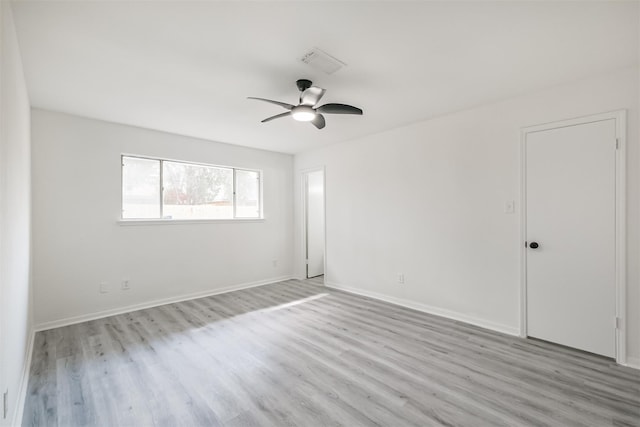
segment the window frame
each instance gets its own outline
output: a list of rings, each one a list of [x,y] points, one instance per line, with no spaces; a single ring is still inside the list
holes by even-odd
[[[158,157],[122,153],[120,156],[120,213],[118,223],[123,224],[157,224],[180,223],[199,223],[222,222],[262,222],[264,218],[263,193],[263,171],[260,169],[219,165]],[[176,163],[189,165],[227,169],[232,170],[232,218],[195,218],[191,219],[177,218],[164,218],[164,162]],[[157,218],[124,218],[124,158],[131,158],[155,161],[159,162],[159,178],[160,184],[159,188],[160,216]],[[244,171],[257,173],[258,185],[258,216],[254,217],[236,217],[236,203],[237,199],[236,192],[236,171]]]

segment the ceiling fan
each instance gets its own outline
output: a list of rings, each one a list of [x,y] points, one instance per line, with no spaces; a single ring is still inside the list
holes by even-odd
[[[330,103],[315,107],[325,93],[325,89],[313,86],[311,81],[306,79],[298,79],[296,84],[300,93],[299,104],[295,105],[267,99],[255,97],[247,97],[251,99],[263,101],[278,105],[289,111],[265,119],[260,122],[264,123],[279,118],[289,116],[298,121],[309,122],[319,129],[324,128],[326,123],[323,114],[349,114],[362,115],[363,111],[359,108],[350,105],[335,103]]]

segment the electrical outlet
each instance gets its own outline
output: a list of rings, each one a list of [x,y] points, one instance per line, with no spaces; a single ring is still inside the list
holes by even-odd
[[[273,260],[272,262],[272,266],[275,267],[279,266],[278,265],[278,260]]]
[[[128,290],[131,288],[130,285],[130,279],[123,279],[121,283],[121,289],[124,290]]]
[[[99,286],[99,292],[102,293],[108,293],[109,291],[109,287],[107,282],[101,282]]]
[[[404,284],[405,282],[405,280],[404,273],[399,273],[398,276],[398,283],[400,284]]]

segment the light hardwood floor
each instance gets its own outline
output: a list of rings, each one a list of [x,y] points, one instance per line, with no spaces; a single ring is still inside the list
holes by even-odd
[[[622,367],[607,359],[539,341],[515,338],[458,322],[314,285],[320,280],[289,281],[130,313],[37,333],[23,424],[31,426],[153,426],[335,426],[503,426],[640,426],[640,371]]]

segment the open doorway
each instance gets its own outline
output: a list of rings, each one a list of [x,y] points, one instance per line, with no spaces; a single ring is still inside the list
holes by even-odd
[[[324,170],[321,169],[304,172],[304,221],[305,227],[304,238],[305,262],[306,266],[305,273],[306,278],[319,278],[325,274],[325,189]]]

